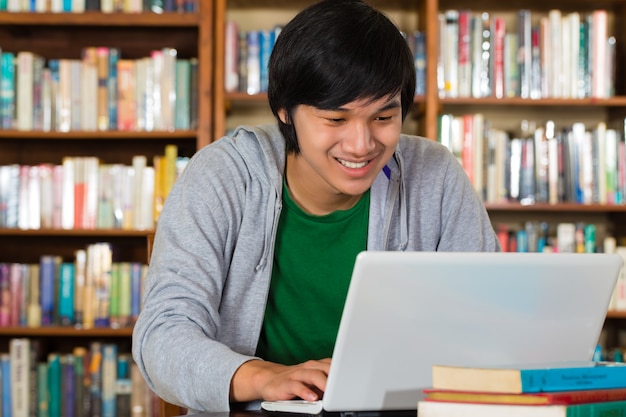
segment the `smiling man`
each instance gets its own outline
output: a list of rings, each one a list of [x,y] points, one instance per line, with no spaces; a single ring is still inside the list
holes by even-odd
[[[382,14],[359,0],[326,0],[306,8],[284,27],[276,43],[269,63],[269,100],[277,125],[239,127],[231,136],[223,138],[197,152],[171,191],[159,220],[144,296],[144,306],[133,333],[133,355],[150,387],[162,398],[195,411],[227,411],[237,403],[298,398],[314,401],[323,395],[338,327],[356,255],[363,250],[462,251],[498,251],[498,242],[485,209],[460,165],[447,149],[432,140],[401,134],[402,125],[412,105],[415,87],[415,73],[411,51],[398,29]]]

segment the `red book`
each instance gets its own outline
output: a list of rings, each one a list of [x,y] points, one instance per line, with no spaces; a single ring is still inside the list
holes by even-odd
[[[494,56],[493,67],[493,88],[494,96],[498,98],[504,98],[504,55],[505,57],[504,47],[506,31],[506,26],[504,18],[500,17],[494,18],[493,39],[493,52]]]
[[[588,403],[626,400],[626,388],[617,388],[613,389],[600,389],[565,391],[532,393],[512,394],[492,393],[486,392],[425,389],[424,392],[427,396],[426,401],[475,403],[529,405],[544,405],[551,404],[556,405],[583,404]]]

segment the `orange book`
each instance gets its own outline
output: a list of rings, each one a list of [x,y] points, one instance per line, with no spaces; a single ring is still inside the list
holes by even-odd
[[[124,59],[118,60],[117,71],[118,77],[117,96],[117,129],[123,131],[132,131],[137,129],[137,113],[135,96],[136,86],[135,70],[136,65],[134,60]]]
[[[538,405],[559,404],[563,405],[626,400],[626,388],[617,388],[613,389],[597,389],[564,391],[514,394],[467,391],[429,389],[425,389],[426,401],[457,402],[475,403],[498,404]]]
[[[106,47],[99,47],[96,49],[97,59],[97,77],[98,81],[97,88],[97,129],[101,131],[108,130],[109,126],[108,90],[109,68],[109,49]]]

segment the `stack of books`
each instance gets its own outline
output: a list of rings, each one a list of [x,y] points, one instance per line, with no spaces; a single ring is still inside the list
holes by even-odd
[[[576,417],[626,417],[626,363],[612,362],[583,361],[517,366],[470,367],[434,365],[432,369],[432,387],[424,390],[425,398],[418,402],[418,417],[425,417]]]

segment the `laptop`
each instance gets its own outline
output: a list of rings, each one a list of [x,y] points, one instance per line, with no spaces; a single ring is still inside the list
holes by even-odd
[[[591,360],[602,329],[606,312],[623,260],[616,254],[515,253],[384,252],[367,251],[358,254],[343,312],[323,400],[314,402],[300,401],[262,402],[264,410],[316,414],[323,411],[346,413],[411,410],[414,414],[423,389],[431,386],[431,368],[433,364],[470,365],[532,364],[563,361]]]

